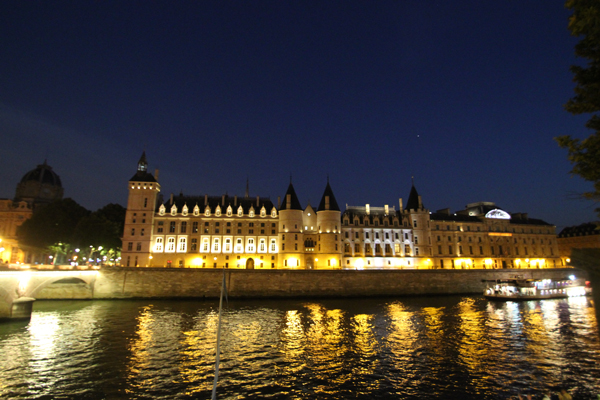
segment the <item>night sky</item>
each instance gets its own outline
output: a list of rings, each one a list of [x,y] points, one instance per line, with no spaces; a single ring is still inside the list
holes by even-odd
[[[593,203],[578,199],[577,194],[593,188],[591,184],[571,175],[566,153],[552,138],[566,133],[580,138],[590,134],[583,125],[590,116],[573,116],[562,109],[575,87],[568,66],[578,62],[572,50],[577,41],[566,28],[570,12],[561,1],[244,1],[0,1],[0,197],[12,198],[19,179],[45,159],[61,177],[66,195],[92,211],[112,202],[126,205],[128,179],[134,175],[141,152],[146,151],[150,173],[159,168],[163,194],[214,195],[243,195],[249,178],[251,196],[283,197],[291,178],[302,205],[317,206],[328,178],[340,205],[396,206],[409,195],[412,177],[426,207],[432,211],[448,207],[457,212],[471,202],[492,201],[508,212],[526,212],[561,228],[597,219]]]

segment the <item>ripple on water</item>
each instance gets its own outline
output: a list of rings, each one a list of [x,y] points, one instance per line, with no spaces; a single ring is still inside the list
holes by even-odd
[[[566,385],[581,398],[591,398],[600,388],[600,348],[595,317],[591,303],[586,299],[515,303],[495,303],[476,297],[445,297],[441,298],[417,298],[334,300],[231,301],[223,313],[222,350],[218,393],[220,399],[262,398],[277,399],[370,399],[374,398],[407,399],[434,398],[457,399],[487,399],[508,398],[524,391],[539,393],[545,388]],[[47,398],[118,399],[184,399],[209,398],[213,384],[217,319],[215,302],[185,301],[75,301],[71,302],[37,302],[30,324],[0,324],[0,397],[18,399]]]

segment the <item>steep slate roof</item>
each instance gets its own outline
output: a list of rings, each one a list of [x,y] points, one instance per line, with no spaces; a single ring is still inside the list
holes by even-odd
[[[361,225],[367,220],[371,223],[373,223],[375,219],[380,219],[383,223],[383,221],[388,220],[391,225],[395,216],[400,222],[402,219],[401,213],[392,207],[389,208],[389,212],[387,215],[385,212],[384,207],[370,207],[370,211],[368,215],[365,206],[348,206],[342,214],[342,220],[347,216],[351,224],[355,217],[358,217]]]
[[[452,213],[436,212],[430,214],[430,220],[435,221],[444,221],[467,222],[473,222],[475,223],[480,222],[484,219],[485,213],[478,216],[470,216],[466,214],[458,212],[454,214]],[[512,224],[527,225],[545,225],[550,226],[552,225],[540,219],[530,218],[527,217],[522,214],[516,213],[511,215],[511,219],[507,221]]]
[[[329,210],[332,211],[340,211],[340,209],[334,195],[329,183],[328,181],[326,187],[318,208],[318,211],[326,210],[326,196],[329,196]]]
[[[153,175],[147,172],[147,163],[146,156],[144,151],[138,163],[138,169],[136,173],[129,181],[146,182],[157,182]]]
[[[590,223],[584,223],[577,226],[566,227],[559,233],[558,237],[566,237],[583,236],[596,235],[600,235],[600,222],[592,222]]]
[[[481,222],[481,219],[476,216],[471,216],[463,214],[451,214],[440,212],[430,213],[430,220],[434,221],[445,221],[468,222]]]
[[[269,198],[259,198],[257,203],[257,198],[237,196],[237,202],[235,198],[229,195],[219,196],[208,196],[206,199],[205,196],[186,196],[181,194],[173,197],[173,204],[169,198],[164,204],[167,214],[174,203],[177,208],[179,214],[186,204],[190,214],[197,203],[201,214],[203,214],[206,206],[205,199],[207,200],[207,204],[210,208],[213,214],[218,205],[221,207],[221,212],[225,214],[228,206],[231,205],[234,216],[241,204],[244,214],[248,214],[252,206],[258,215],[263,205],[269,215],[275,206]]]
[[[287,190],[286,194],[282,200],[282,202],[280,210],[303,210],[301,206],[300,202],[296,194],[293,186],[291,181]],[[287,209],[287,194],[291,195],[291,207]]]
[[[413,183],[406,205],[405,209],[408,210],[415,210],[419,209],[419,199],[418,201],[419,195]]]

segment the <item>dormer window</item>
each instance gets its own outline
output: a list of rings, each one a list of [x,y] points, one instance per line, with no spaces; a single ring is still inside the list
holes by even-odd
[[[271,217],[275,218],[277,216],[277,212],[275,207],[274,206],[271,212]]]
[[[254,217],[255,215],[255,211],[253,207],[253,205],[250,209],[249,213],[249,217]]]
[[[231,217],[232,215],[232,208],[230,204],[227,208],[226,213],[228,217]]]
[[[177,208],[175,204],[173,204],[172,208],[171,206],[171,210],[170,212],[172,216],[175,216],[177,213]]]
[[[217,217],[220,216],[221,216],[221,208],[219,204],[216,209],[215,214]]]
[[[266,215],[266,210],[264,206],[263,206],[260,211],[260,215],[261,217],[265,217]]]
[[[242,217],[243,215],[243,209],[241,205],[238,208],[237,213],[238,217]]]
[[[196,204],[193,210],[193,215],[195,216],[199,216],[199,208],[197,204]]]
[[[159,208],[159,215],[163,216],[164,214],[165,216],[166,209],[164,205],[165,204],[161,204],[161,206]]]
[[[211,215],[211,211],[209,206],[207,205],[205,209],[204,215],[207,217],[209,217]]]
[[[187,204],[184,204],[182,211],[182,215],[185,216],[189,215],[188,214],[188,209]]]

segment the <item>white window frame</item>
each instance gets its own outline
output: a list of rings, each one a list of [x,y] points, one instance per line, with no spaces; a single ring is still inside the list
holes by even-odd
[[[154,251],[156,253],[161,253],[163,252],[164,238],[162,237],[157,237],[155,242]]]

